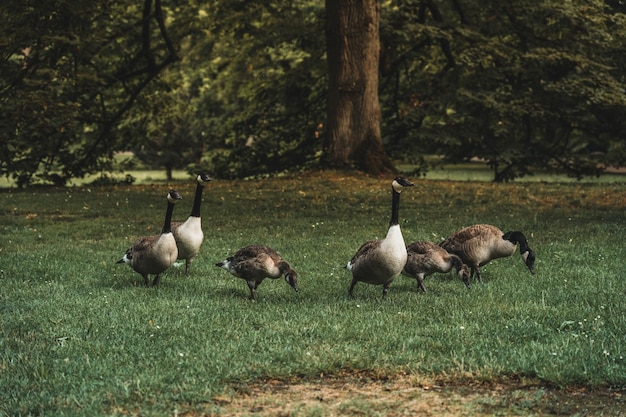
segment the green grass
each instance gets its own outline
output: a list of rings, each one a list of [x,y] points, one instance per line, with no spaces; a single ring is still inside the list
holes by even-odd
[[[472,161],[454,164],[442,164],[439,158],[434,156],[430,156],[425,158],[431,165],[425,174],[425,178],[433,180],[474,181],[491,182],[494,178],[494,172],[486,163],[479,161]],[[605,183],[624,182],[626,177],[623,169],[609,169],[599,177],[591,176],[584,177],[579,180],[560,171],[550,170],[539,168],[531,168],[532,175],[527,175],[523,177],[515,179],[516,183],[554,182],[569,183],[591,183],[598,184]],[[407,172],[414,172],[415,165],[405,164],[398,164],[397,167],[400,171]]]
[[[119,173],[110,174],[109,178],[118,182],[124,182],[127,174],[133,175],[135,185],[148,185],[158,183],[166,183],[167,179],[165,170],[146,169],[144,170],[138,170],[126,171],[123,173]],[[68,187],[89,185],[101,179],[101,174],[92,174],[86,176],[83,178],[76,178],[69,181],[67,185]],[[14,180],[5,176],[0,177],[0,189],[5,188],[16,188],[16,184]],[[174,181],[179,181],[188,177],[189,175],[184,170],[174,170],[172,174]]]
[[[172,415],[175,410],[219,414],[219,406],[210,399],[263,377],[312,376],[349,370],[457,376],[488,380],[514,375],[537,378],[547,384],[626,387],[625,282],[623,276],[626,184],[495,184],[468,182],[421,181],[403,193],[400,214],[405,240],[438,240],[462,226],[482,222],[524,231],[537,254],[536,275],[531,277],[518,255],[495,261],[483,269],[485,283],[468,290],[451,274],[426,279],[427,294],[417,293],[415,280],[400,276],[393,284],[386,300],[381,301],[381,287],[358,283],[352,300],[347,297],[350,274],[342,267],[363,241],[385,235],[389,218],[390,179],[361,178],[355,174],[309,173],[292,177],[249,181],[215,181],[206,187],[202,211],[205,243],[187,278],[180,267],[164,273],[159,289],[142,287],[142,278],[125,265],[114,264],[136,237],[159,232],[169,185],[62,189],[2,190],[0,213],[0,415]],[[213,265],[239,247],[251,243],[266,243],[278,249],[300,274],[298,294],[282,280],[266,280],[259,289],[259,302],[250,302],[245,283]],[[174,212],[175,219],[187,218],[193,197],[193,181],[172,184],[185,196]]]

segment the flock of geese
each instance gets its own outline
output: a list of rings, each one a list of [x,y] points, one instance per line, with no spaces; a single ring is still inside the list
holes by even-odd
[[[415,185],[405,177],[396,177],[392,182],[392,198],[391,217],[387,234],[384,239],[370,240],[362,244],[345,267],[353,274],[348,293],[351,298],[357,281],[375,285],[383,285],[383,299],[395,278],[402,274],[417,279],[418,290],[426,291],[423,279],[434,273],[449,273],[453,269],[469,289],[474,275],[482,282],[480,268],[494,259],[511,256],[519,245],[521,257],[532,274],[534,274],[535,255],[523,233],[519,231],[502,232],[499,228],[486,224],[476,224],[457,231],[439,244],[426,241],[418,241],[405,246],[399,222],[399,210],[400,196],[403,189]],[[174,189],[167,193],[167,207],[163,226],[160,235],[138,238],[117,263],[127,263],[143,277],[145,285],[149,286],[149,275],[154,275],[152,286],[158,285],[160,275],[178,260],[185,260],[185,273],[189,272],[190,265],[199,252],[204,238],[201,226],[201,203],[204,186],[212,180],[205,172],[197,175],[194,201],[190,215],[185,222],[171,222],[174,206],[182,197]],[[265,278],[276,279],[282,277],[297,292],[298,273],[273,249],[264,245],[250,245],[240,249],[232,255],[215,265],[246,281],[250,291],[250,298],[256,300],[258,287]]]

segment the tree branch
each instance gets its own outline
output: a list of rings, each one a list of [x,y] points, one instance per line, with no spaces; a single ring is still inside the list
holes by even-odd
[[[143,56],[147,60],[146,65],[133,71],[129,71],[121,68],[107,87],[111,87],[115,83],[146,76],[133,87],[128,89],[128,94],[122,105],[113,113],[107,117],[106,108],[102,109],[104,117],[101,125],[102,129],[93,142],[75,166],[80,166],[100,146],[107,143],[107,139],[112,130],[125,113],[131,108],[147,85],[167,66],[179,59],[166,27],[160,0],[155,0],[154,15],[152,13],[152,0],[144,0],[144,6],[142,14],[142,48],[130,62],[139,62]],[[152,50],[152,40],[150,28],[150,23],[152,16],[157,22],[162,39],[166,46],[168,54],[161,62],[157,62]]]
[[[161,5],[161,0],[155,0],[155,18],[159,26],[160,32],[169,53],[168,59],[171,59],[170,63],[179,59],[173,44],[166,28]]]
[[[142,21],[142,49],[141,53],[145,56],[148,62],[148,69],[154,68],[155,64],[155,60],[151,50],[150,18],[151,12],[152,0],[144,0],[143,14]]]

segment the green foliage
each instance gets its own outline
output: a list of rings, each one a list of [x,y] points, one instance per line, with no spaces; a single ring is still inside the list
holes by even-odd
[[[508,180],[527,174],[534,167],[559,167],[578,177],[598,173],[603,166],[623,164],[624,158],[622,134],[626,112],[623,75],[624,59],[620,51],[624,42],[624,15],[608,9],[603,1],[583,2],[530,1],[521,0],[504,3],[473,1],[440,4],[427,1],[387,9],[390,24],[383,26],[387,44],[390,85],[383,95],[389,117],[385,117],[391,147],[398,156],[406,149],[424,147],[427,151],[445,155],[453,162],[476,157],[484,159],[494,168],[496,181]],[[407,44],[407,32],[414,35],[412,42]]]
[[[115,0],[96,2],[82,0],[37,2],[8,0],[0,5],[5,24],[4,29],[9,36],[1,45],[3,58],[0,64],[0,108],[3,115],[0,134],[2,140],[0,174],[14,177],[20,186],[39,180],[50,181],[61,185],[71,178],[78,178],[105,168],[114,151],[121,149],[115,130],[121,118],[133,104],[147,84],[176,57],[165,27],[160,2],[144,2],[143,9]]]
[[[20,186],[40,182],[62,184],[90,173],[110,171],[115,152],[131,150],[151,168],[210,170],[218,178],[235,178],[274,173],[316,164],[321,154],[326,115],[327,69],[323,2],[316,0],[243,2],[239,1],[187,2],[184,7],[168,0],[129,3],[117,0],[94,2],[79,0],[39,2],[8,0],[0,5],[6,35],[0,44],[0,175],[14,178]],[[557,0],[493,2],[478,0],[381,2],[380,98],[383,115],[381,129],[386,150],[395,158],[427,168],[425,154],[443,155],[453,163],[477,157],[491,166],[497,181],[507,181],[533,172],[538,167],[565,170],[575,177],[600,173],[604,167],[625,164],[626,96],[624,90],[626,26],[625,7],[618,1],[561,2]]]
[[[445,375],[489,381],[500,376],[524,375],[552,385],[626,386],[622,262],[624,258],[624,185],[555,184],[497,185],[486,183],[422,181],[402,195],[400,216],[405,240],[438,240],[459,227],[477,222],[491,222],[503,228],[524,230],[537,254],[537,275],[530,276],[518,255],[493,262],[484,268],[485,283],[469,290],[453,275],[428,278],[426,294],[416,292],[416,281],[402,276],[395,281],[385,302],[380,301],[380,287],[357,284],[354,301],[346,297],[350,276],[342,267],[363,241],[386,234],[389,211],[389,182],[360,176],[307,173],[300,176],[262,180],[212,182],[205,190],[202,211],[206,239],[189,277],[179,268],[172,268],[163,277],[160,288],[143,288],[140,277],[126,266],[114,264],[134,238],[158,232],[165,207],[163,195],[171,185],[4,191],[1,210],[0,274],[4,288],[0,294],[0,414],[109,415],[140,414],[144,415],[201,414],[209,407],[220,407],[213,399],[261,378],[308,377],[354,370],[372,370],[386,374]],[[242,245],[261,242],[277,248],[300,274],[300,292],[295,294],[283,280],[266,280],[259,289],[259,302],[249,302],[246,284],[213,265]],[[174,219],[185,219],[191,204],[193,180],[175,185],[185,198],[175,208]]]
[[[156,88],[144,94],[146,101],[141,105],[135,106],[129,113],[127,120],[120,130],[128,134],[129,139],[125,144],[127,149],[133,152],[134,156],[146,166],[157,169],[165,167],[168,179],[171,179],[172,170],[176,168],[183,168],[190,164],[198,161],[201,157],[203,148],[197,136],[192,115],[194,113],[192,100],[183,88],[167,92],[165,83],[158,83],[160,88]],[[141,125],[141,131],[145,132],[145,137],[131,137]]]
[[[254,174],[278,172],[308,163],[321,148],[320,127],[324,122],[326,66],[324,56],[322,5],[317,1],[304,0],[293,2],[257,2],[253,4],[227,1],[214,2],[202,10],[206,13],[207,37],[199,39],[193,50],[204,55],[196,57],[203,67],[191,82],[198,91],[196,111],[193,116],[199,121],[197,134],[202,135],[205,152],[201,164],[204,168],[223,178],[242,177]]]

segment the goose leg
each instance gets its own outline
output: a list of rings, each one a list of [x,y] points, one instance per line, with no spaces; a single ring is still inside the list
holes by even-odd
[[[142,275],[146,287],[149,287],[149,282],[148,275],[146,274],[144,275]]]
[[[382,298],[384,299],[388,292],[389,288],[391,284],[391,282],[390,282],[383,284],[383,289]]]
[[[350,298],[354,298],[353,294],[353,290],[355,286],[358,281],[357,280],[353,278],[351,284],[349,288],[348,294]]]
[[[478,279],[478,281],[482,283],[483,282],[479,266],[472,266],[471,269],[470,279],[474,277],[474,275],[476,275]]]
[[[484,283],[483,282],[481,274],[479,267],[476,267],[476,274],[478,278],[478,280],[480,283]]]
[[[153,281],[152,286],[155,287],[158,285],[160,277],[160,274],[156,274],[156,275]]]
[[[250,290],[250,299],[255,301],[257,300],[256,289],[257,286],[255,281],[248,281],[247,283]]]
[[[426,289],[423,283],[424,279],[424,276],[420,275],[417,276],[418,289],[418,293],[420,289],[425,293],[426,293]]]

